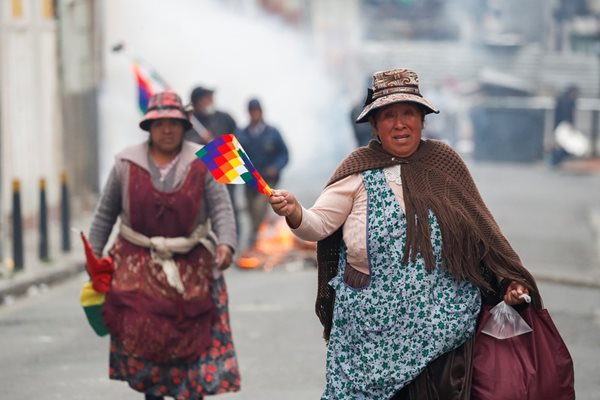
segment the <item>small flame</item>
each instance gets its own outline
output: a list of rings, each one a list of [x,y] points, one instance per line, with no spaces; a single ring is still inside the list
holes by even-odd
[[[301,253],[309,252],[314,254],[316,247],[316,243],[303,241],[295,237],[283,218],[281,218],[272,223],[267,219],[260,225],[255,246],[242,254],[236,263],[240,268],[249,269],[263,268],[264,270],[269,271],[290,259],[298,258]]]

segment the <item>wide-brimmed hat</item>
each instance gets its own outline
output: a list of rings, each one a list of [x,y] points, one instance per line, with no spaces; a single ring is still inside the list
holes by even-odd
[[[148,110],[139,124],[140,128],[149,132],[152,121],[157,119],[168,118],[177,119],[182,121],[185,130],[189,130],[192,126],[184,110],[181,99],[175,92],[168,90],[152,95],[149,101]]]
[[[363,109],[356,120],[357,124],[368,121],[368,116],[375,110],[393,103],[406,102],[416,103],[422,107],[426,114],[440,112],[432,104],[422,97],[419,88],[419,81],[418,76],[414,71],[407,69],[391,69],[393,70],[380,71],[373,74],[372,87],[368,89],[368,95]]]

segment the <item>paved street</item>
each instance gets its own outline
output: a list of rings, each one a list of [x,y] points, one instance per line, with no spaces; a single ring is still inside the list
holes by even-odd
[[[530,270],[547,275],[561,275],[583,280],[600,279],[599,244],[600,225],[591,223],[600,214],[600,175],[580,175],[563,172],[550,171],[542,163],[524,168],[518,165],[488,164],[477,164],[472,170],[477,184],[484,199],[491,210],[500,226]]]
[[[296,264],[276,268],[273,272],[229,270],[228,274],[233,330],[243,377],[243,392],[218,397],[225,400],[275,399],[300,400],[319,398],[323,386],[325,346],[320,337],[320,326],[313,312],[316,278],[315,270]],[[58,286],[0,308],[0,384],[3,399],[20,400],[37,398],[69,400],[142,399],[140,395],[127,388],[126,384],[107,380],[108,339],[96,337],[88,327],[78,303],[78,290],[85,277],[80,275]],[[541,166],[527,167],[492,165],[478,165],[473,168],[475,178],[485,199],[505,232],[528,266],[540,276],[561,276],[585,282],[598,277],[598,233],[590,222],[590,216],[600,204],[600,176],[578,176],[550,173]],[[541,282],[540,286],[546,303],[575,360],[577,399],[600,400],[600,376],[597,372],[600,365],[600,289]]]

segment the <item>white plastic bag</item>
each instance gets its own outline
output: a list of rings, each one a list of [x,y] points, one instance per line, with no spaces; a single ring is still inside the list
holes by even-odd
[[[566,152],[577,157],[582,157],[588,154],[591,149],[591,144],[588,138],[583,133],[579,131],[570,123],[563,121],[556,128],[554,133],[556,141]]]
[[[511,306],[502,301],[490,310],[491,317],[482,330],[482,333],[484,333],[498,339],[506,339],[530,332],[532,331],[531,327],[527,324],[515,309]],[[527,295],[520,296],[528,303],[531,301],[530,297]]]

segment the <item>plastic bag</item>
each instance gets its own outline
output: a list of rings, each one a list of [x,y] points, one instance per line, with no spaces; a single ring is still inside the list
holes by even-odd
[[[511,306],[502,301],[490,310],[491,317],[482,330],[481,332],[498,339],[505,339],[521,335],[532,331],[531,327],[527,324],[515,309]],[[528,304],[531,300],[528,295],[522,295],[522,296]]]
[[[582,157],[589,153],[591,149],[591,143],[583,133],[579,131],[570,123],[563,121],[555,128],[555,134],[556,142],[568,153],[577,157]]]

